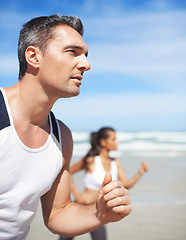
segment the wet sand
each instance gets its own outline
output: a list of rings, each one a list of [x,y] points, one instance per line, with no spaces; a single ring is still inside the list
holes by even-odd
[[[158,205],[154,206],[150,205],[146,206],[132,206],[133,210],[131,214],[127,217],[121,221],[116,223],[111,223],[107,225],[107,234],[108,240],[121,240],[123,239],[130,240],[186,240],[186,204],[178,205]],[[26,240],[57,240],[58,236],[53,234],[47,230],[43,223],[41,211],[39,206],[38,212],[31,226],[31,230]],[[83,234],[85,235],[78,236],[74,239],[81,240],[91,240],[90,234]]]

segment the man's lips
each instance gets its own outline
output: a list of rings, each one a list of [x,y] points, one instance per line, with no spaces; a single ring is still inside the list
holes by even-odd
[[[76,79],[80,81],[82,80],[83,76],[79,75],[71,77],[72,79]]]
[[[70,78],[76,81],[76,85],[77,83],[79,87],[82,83],[81,81],[83,77],[82,75],[77,75]]]

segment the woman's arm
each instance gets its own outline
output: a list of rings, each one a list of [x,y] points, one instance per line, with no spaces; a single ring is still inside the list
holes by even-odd
[[[127,176],[126,176],[124,171],[119,160],[117,158],[116,161],[118,168],[118,179],[123,183],[124,187],[128,189],[132,187],[135,183],[139,181],[139,180],[146,171],[148,171],[148,167],[147,163],[143,162],[140,165],[140,167],[138,171],[132,178],[128,179]]]
[[[71,166],[70,169],[70,173],[72,174],[77,173],[77,172],[82,170],[83,168],[83,159],[80,160],[76,163]]]

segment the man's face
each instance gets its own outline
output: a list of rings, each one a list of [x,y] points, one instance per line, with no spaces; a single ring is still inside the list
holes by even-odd
[[[90,68],[90,64],[87,58],[88,49],[83,39],[79,33],[72,28],[66,25],[64,26],[58,26],[54,31],[54,38],[50,40],[46,49],[42,55],[40,63],[39,72],[39,78],[43,86],[47,92],[51,96],[59,98],[60,97],[70,97],[75,96],[79,94],[79,89],[83,75],[84,71],[88,71]]]

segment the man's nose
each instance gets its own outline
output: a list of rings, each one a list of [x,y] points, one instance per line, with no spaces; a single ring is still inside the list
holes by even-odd
[[[88,56],[82,55],[81,54],[81,58],[78,64],[78,68],[81,69],[83,69],[83,71],[87,71],[90,70],[91,66],[89,61],[87,57]]]

